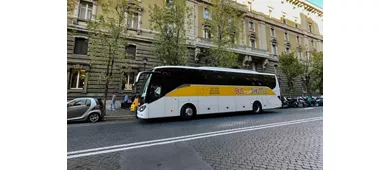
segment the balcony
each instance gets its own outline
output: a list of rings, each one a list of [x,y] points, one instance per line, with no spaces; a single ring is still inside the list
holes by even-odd
[[[265,58],[273,59],[272,57],[270,58],[270,54],[268,51],[260,49],[254,48],[249,47],[244,45],[237,45],[237,47],[232,49],[231,50],[236,53],[245,55],[249,55],[249,56]],[[214,46],[210,40],[205,38],[202,38],[198,37],[197,39],[196,46],[198,47],[207,48],[214,47]]]

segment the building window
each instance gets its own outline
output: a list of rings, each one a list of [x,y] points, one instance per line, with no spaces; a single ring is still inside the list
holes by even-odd
[[[126,53],[126,59],[135,59],[136,53],[136,46],[134,45],[129,45],[125,47]]]
[[[287,42],[289,40],[288,35],[287,31],[286,33],[285,31],[284,37]]]
[[[250,46],[253,50],[254,48],[255,50],[256,46],[255,38],[251,37],[250,40]]]
[[[286,47],[286,53],[290,53],[290,51],[289,47]]]
[[[287,19],[283,18],[283,23],[286,24],[286,20]]]
[[[296,41],[297,39],[297,44],[301,43],[300,42],[300,39],[298,35],[297,37]]]
[[[211,38],[211,32],[209,28],[207,27],[205,27],[204,30],[204,38],[209,39]]]
[[[274,37],[275,37],[275,31],[272,27],[271,29],[270,33],[271,31],[271,36]]]
[[[254,29],[254,23],[253,22],[249,22],[249,29],[253,31]]]
[[[85,70],[82,70],[72,69],[72,72],[70,80],[71,81],[70,84],[70,88],[73,89],[82,89],[84,86],[85,74]]]
[[[205,19],[209,19],[210,15],[209,11],[206,7],[204,10],[204,17]]]
[[[315,41],[311,40],[311,45],[314,49],[314,42]]]
[[[122,90],[132,90],[132,84],[134,81],[135,74],[133,73],[124,73],[124,75],[122,83]]]
[[[313,24],[309,23],[309,32],[312,33],[312,25]]]
[[[298,28],[298,24],[296,23],[295,22],[295,27]]]
[[[277,55],[277,52],[276,45],[273,44],[272,47],[272,53],[275,55]]]
[[[130,15],[129,16],[127,20],[127,24],[128,28],[133,29],[137,29],[138,27],[138,13],[134,13]]]
[[[76,54],[87,55],[88,51],[88,40],[84,38],[82,38],[76,37],[75,40],[74,50],[74,54]]]
[[[81,1],[79,7],[79,13],[78,18],[81,20],[90,20],[92,17],[92,7],[93,7],[92,3]]]

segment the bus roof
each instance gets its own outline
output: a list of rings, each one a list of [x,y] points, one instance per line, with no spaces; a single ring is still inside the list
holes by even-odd
[[[216,71],[233,72],[237,73],[252,74],[270,75],[274,75],[276,74],[265,73],[261,73],[254,71],[250,70],[236,69],[227,68],[217,67],[200,67],[182,66],[157,66],[159,67],[154,67],[154,69],[169,68],[179,68],[188,69],[205,70]]]

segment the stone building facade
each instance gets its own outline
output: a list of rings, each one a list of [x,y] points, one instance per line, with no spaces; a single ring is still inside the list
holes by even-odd
[[[273,73],[279,76],[283,93],[287,86],[283,75],[277,72],[278,62],[278,57],[282,52],[291,51],[297,52],[297,57],[303,61],[309,57],[307,50],[314,49],[318,51],[322,51],[322,10],[306,1],[302,0],[267,0],[270,2],[251,0],[237,0],[237,8],[244,12],[245,16],[243,21],[244,29],[244,35],[240,36],[237,46],[233,51],[239,55],[239,63],[242,69],[250,69],[260,72]],[[73,13],[68,15],[67,26],[67,77],[68,83],[67,96],[68,100],[78,97],[97,97],[101,98],[103,95],[103,85],[98,82],[99,78],[93,75],[103,69],[105,66],[91,65],[88,55],[88,43],[84,40],[88,39],[86,25],[86,20],[90,19],[92,15],[99,15],[99,5],[93,0],[79,0]],[[142,8],[137,14],[134,14],[134,19],[127,19],[128,31],[136,35],[130,37],[126,51],[136,57],[125,59],[126,67],[117,69],[125,70],[123,76],[119,78],[115,78],[109,86],[109,93],[116,92],[121,99],[126,94],[133,95],[134,91],[129,88],[128,84],[132,84],[138,72],[152,68],[158,61],[152,54],[151,48],[155,32],[150,29],[149,18],[149,5],[155,4],[162,5],[167,0],[139,0]],[[189,65],[194,66],[202,66],[201,57],[205,48],[209,48],[211,44],[207,39],[206,31],[203,24],[209,13],[208,9],[211,5],[210,0],[187,0],[187,5],[192,8],[193,17],[186,33],[189,38],[187,42],[189,51]],[[303,94],[300,79],[296,79],[295,91],[297,95]],[[146,66],[142,61],[147,59]]]

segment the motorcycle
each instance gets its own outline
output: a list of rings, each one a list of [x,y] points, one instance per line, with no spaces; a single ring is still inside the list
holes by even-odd
[[[286,107],[288,108],[293,107],[298,107],[297,99],[289,97],[283,97],[283,101],[282,102],[283,108]]]
[[[316,101],[315,106],[323,106],[323,98],[322,97],[318,97],[317,99],[316,97]]]
[[[312,96],[313,97],[305,97],[305,101],[309,107],[317,106],[317,102],[316,98]]]
[[[300,107],[306,107],[310,105],[306,102],[306,101],[304,97],[298,97],[297,100],[297,106]]]

